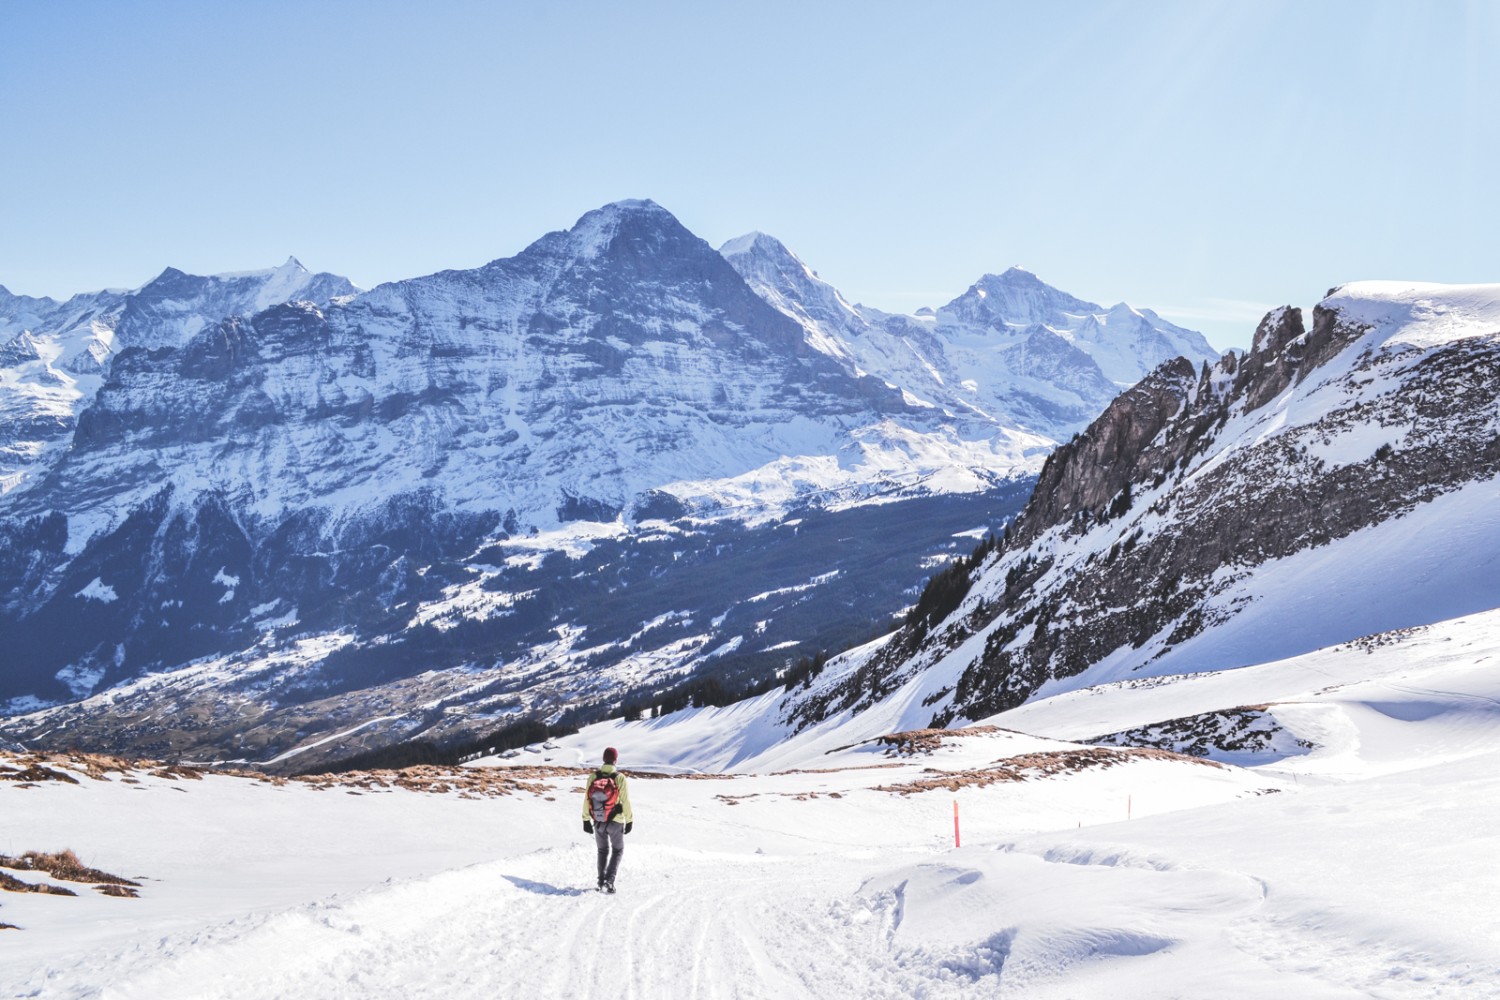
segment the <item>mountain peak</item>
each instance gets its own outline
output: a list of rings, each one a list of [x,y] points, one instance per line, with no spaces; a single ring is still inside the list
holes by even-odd
[[[586,213],[561,237],[568,248],[567,255],[577,260],[606,256],[611,253],[621,235],[627,235],[633,243],[645,236],[652,243],[670,242],[684,238],[695,239],[670,212],[650,199],[629,199],[609,203]]]
[[[616,211],[621,213],[636,212],[667,212],[659,204],[649,199],[621,199],[607,204],[601,207],[600,211]]]
[[[649,199],[624,199],[608,203],[583,215],[574,226],[575,231],[589,221],[607,220],[620,221],[631,219],[653,219],[677,223],[676,217],[657,203]]]
[[[1027,325],[1055,320],[1060,312],[1075,313],[1098,312],[1099,306],[1083,301],[1044,282],[1032,272],[1020,267],[1012,267],[1000,274],[985,274],[964,293],[941,310],[965,321],[985,325],[996,323]]]
[[[779,239],[759,231],[753,231],[725,242],[719,249],[719,253],[726,258],[753,253],[776,256],[791,255],[789,250]]]
[[[1000,280],[1044,284],[1035,273],[1019,265],[1013,265],[997,276],[990,275],[986,277],[995,277]]]

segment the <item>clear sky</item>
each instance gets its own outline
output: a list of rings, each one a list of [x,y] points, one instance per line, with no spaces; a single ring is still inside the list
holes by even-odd
[[[926,3],[379,2],[5,0],[0,6],[0,282],[14,292],[50,296],[144,283],[169,264],[198,274],[273,266],[293,254],[313,269],[344,273],[363,286],[504,257],[608,200],[652,197],[713,245],[752,229],[774,234],[852,299],[897,312],[947,302],[982,274],[1021,264],[1067,292],[1108,305],[1123,299],[1204,331],[1217,346],[1245,345],[1261,312],[1275,304],[1313,305],[1330,285],[1361,278],[1500,281],[1500,2],[1298,0]]]

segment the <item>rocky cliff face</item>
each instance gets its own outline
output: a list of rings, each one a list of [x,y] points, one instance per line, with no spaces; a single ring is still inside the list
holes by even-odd
[[[130,291],[105,291],[74,296],[65,301],[14,295],[0,287],[0,496],[20,489],[49,469],[71,443],[79,415],[92,404],[116,355],[127,348],[180,348],[195,335],[231,316],[248,316],[280,303],[303,300],[323,307],[359,291],[346,279],[332,274],[309,272],[292,257],[279,268],[233,275],[195,276],[170,268],[141,288]]]
[[[791,715],[804,723],[845,707],[865,704],[903,684],[923,677],[936,723],[984,717],[1044,692],[1100,681],[1237,666],[1344,641],[1367,633],[1449,617],[1500,604],[1500,540],[1492,529],[1493,494],[1500,464],[1500,286],[1416,286],[1362,283],[1335,290],[1315,310],[1311,333],[1296,309],[1275,310],[1260,324],[1251,353],[1194,372],[1184,361],[1169,362],[1114,402],[1086,431],[1049,457],[1034,494],[1002,545],[960,584],[968,593],[958,610],[937,628],[909,627],[847,677],[795,705]]]

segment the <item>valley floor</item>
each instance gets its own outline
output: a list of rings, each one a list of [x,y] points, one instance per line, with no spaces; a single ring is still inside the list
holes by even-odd
[[[706,765],[726,718],[710,713],[588,730],[526,766],[419,772],[399,787],[388,774],[317,783],[164,772],[77,757],[0,755],[0,855],[74,848],[84,863],[140,882],[139,899],[115,898],[32,871],[0,867],[23,882],[70,885],[78,896],[0,892],[0,965],[0,995],[47,998],[628,997],[1428,998],[1500,996],[1500,930],[1493,918],[1500,836],[1500,617],[1489,615],[1225,675],[1082,690],[992,721],[1034,733],[989,726],[901,747],[863,740],[834,749],[834,729],[747,757],[745,773],[689,773],[690,747]],[[1267,715],[1285,732],[1238,764],[1060,741],[1243,704],[1242,689],[1268,691]],[[593,892],[593,848],[579,821],[582,770],[606,741],[621,746],[637,814],[614,897]],[[957,802],[964,846],[952,845]]]

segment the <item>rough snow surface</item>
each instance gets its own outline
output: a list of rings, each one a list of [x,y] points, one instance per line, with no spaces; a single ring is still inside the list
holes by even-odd
[[[74,883],[78,897],[0,893],[0,962],[0,992],[37,998],[586,996],[1142,998],[1471,998],[1500,994],[1500,929],[1490,913],[1500,882],[1487,859],[1500,849],[1500,611],[1235,671],[1111,684],[1042,701],[993,720],[1004,725],[894,746],[868,741],[879,727],[861,719],[795,737],[777,728],[778,694],[727,708],[593,727],[545,752],[579,771],[511,770],[496,758],[471,775],[513,776],[529,784],[492,797],[453,787],[428,794],[366,780],[322,787],[213,775],[199,781],[143,770],[58,781],[0,781],[0,853],[73,848],[87,864],[140,881],[140,899],[108,898]],[[1146,753],[1103,765],[1089,754],[1123,752],[1064,742],[1189,714],[1226,710],[1256,700],[1313,749],[1247,769]],[[614,898],[593,892],[593,843],[579,828],[582,771],[606,744],[620,747],[636,813]],[[760,771],[728,774],[715,765],[728,732],[763,728]],[[952,845],[955,804],[964,846]],[[12,869],[23,881],[63,882]]]

